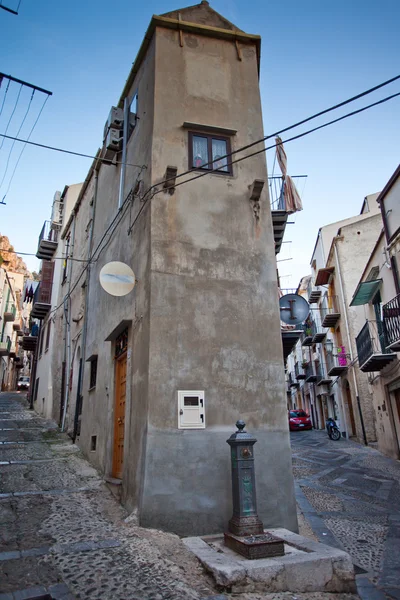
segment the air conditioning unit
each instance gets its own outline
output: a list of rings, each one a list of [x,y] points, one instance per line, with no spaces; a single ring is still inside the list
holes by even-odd
[[[102,158],[108,160],[112,160],[116,153],[120,151],[122,142],[122,131],[117,129],[111,128],[108,132],[105,139],[104,144],[103,152],[102,154]]]
[[[112,107],[104,127],[103,140],[105,140],[110,129],[122,129],[123,123],[123,109],[116,107]]]

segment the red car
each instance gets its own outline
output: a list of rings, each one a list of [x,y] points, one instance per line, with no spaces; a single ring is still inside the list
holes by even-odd
[[[296,431],[302,429],[312,429],[312,424],[309,415],[303,410],[291,410],[288,415],[289,419],[289,427],[290,431]]]

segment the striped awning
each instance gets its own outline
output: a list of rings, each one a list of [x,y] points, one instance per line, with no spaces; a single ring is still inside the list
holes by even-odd
[[[368,303],[372,300],[379,289],[383,279],[374,279],[376,280],[366,281],[359,284],[355,292],[351,301],[350,306],[356,306],[363,305]]]

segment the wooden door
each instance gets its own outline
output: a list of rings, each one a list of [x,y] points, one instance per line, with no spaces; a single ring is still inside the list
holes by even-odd
[[[112,473],[114,478],[122,479],[124,446],[125,418],[126,388],[127,356],[126,352],[116,359],[115,372],[115,399],[114,422],[113,466]]]

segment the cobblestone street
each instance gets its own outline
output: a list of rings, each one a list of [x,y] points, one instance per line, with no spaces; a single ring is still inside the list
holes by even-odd
[[[195,557],[184,547],[178,536],[138,527],[134,518],[128,516],[98,474],[82,457],[77,447],[50,422],[29,411],[24,394],[2,393],[0,397],[0,600],[54,599],[63,600],[226,600],[233,597],[228,590],[218,590]],[[317,431],[293,436],[295,472],[299,486],[302,511],[322,541],[334,545],[340,543],[353,554],[355,563],[368,572],[395,599],[398,583],[395,509],[399,472],[398,465],[381,457],[378,453],[347,442],[333,443]],[[320,593],[247,593],[234,596],[237,600],[304,600],[355,599],[352,595]],[[358,483],[367,473],[369,478],[364,488]],[[382,558],[385,566],[383,570],[378,567]],[[328,526],[335,532],[336,538],[330,535]]]
[[[343,439],[336,442],[329,439],[326,432],[317,431],[292,432],[291,439],[297,502],[300,509],[319,541],[344,549],[350,554],[356,567],[358,591],[361,597],[376,599],[391,598],[400,599],[400,463],[384,456],[374,449]]]

